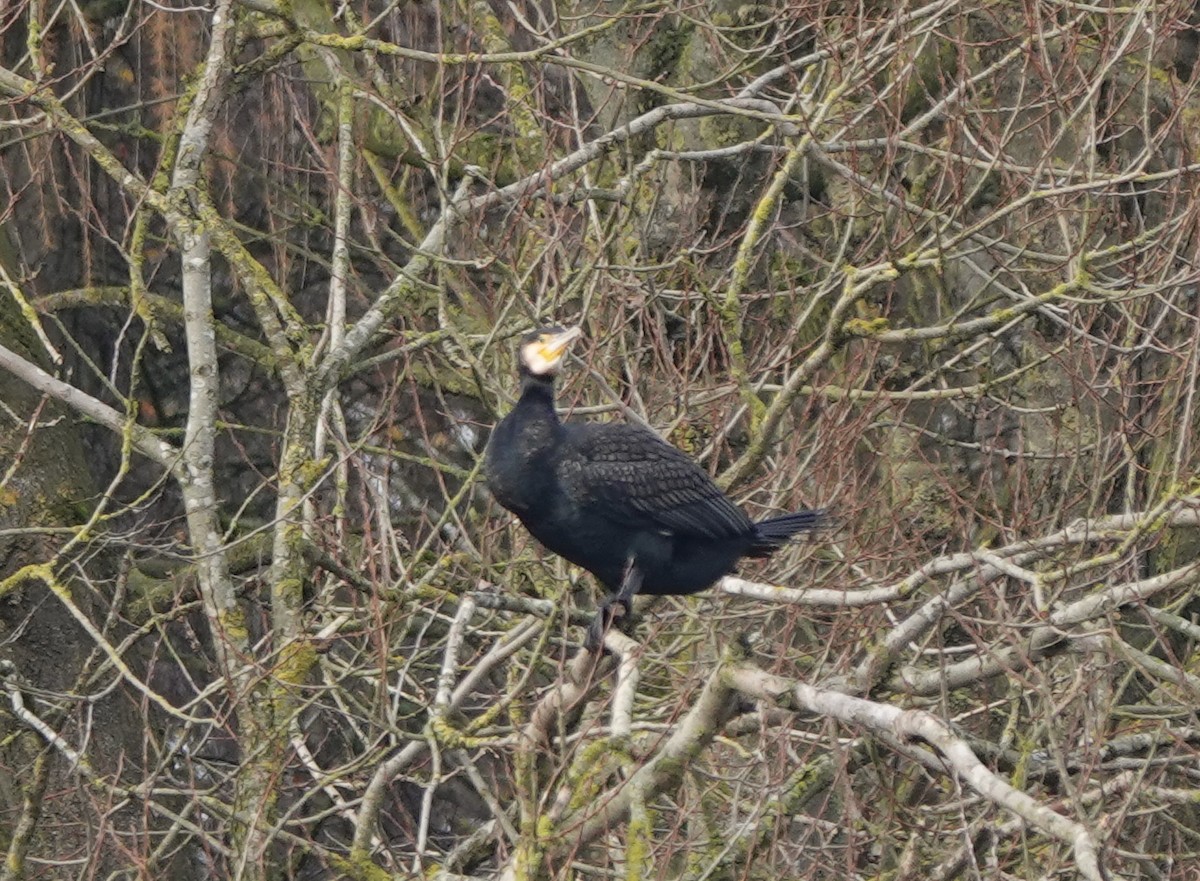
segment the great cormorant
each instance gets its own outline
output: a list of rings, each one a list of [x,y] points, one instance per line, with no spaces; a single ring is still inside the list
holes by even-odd
[[[519,518],[532,535],[548,549],[594,574],[613,597],[606,606],[620,604],[627,613],[635,594],[687,595],[704,589],[733,570],[740,557],[765,558],[780,548],[797,532],[817,525],[822,512],[807,510],[754,522],[721,492],[706,473],[686,455],[646,429],[626,423],[560,422],[554,406],[554,381],[570,346],[581,334],[578,328],[544,327],[525,336],[519,350],[521,394],[515,408],[496,425],[486,453],[487,484],[496,500]],[[602,634],[605,618],[600,616],[588,639],[594,644]]]

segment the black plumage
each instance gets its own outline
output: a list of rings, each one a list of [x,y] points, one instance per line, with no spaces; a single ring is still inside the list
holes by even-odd
[[[523,339],[520,352],[521,395],[516,406],[493,430],[486,456],[487,483],[497,502],[516,515],[541,545],[593,573],[626,608],[635,593],[678,595],[701,591],[732,570],[741,557],[768,557],[798,532],[817,525],[821,512],[804,511],[755,522],[725,496],[702,469],[680,451],[641,427],[617,423],[561,422],[555,412],[553,383],[569,346],[579,336],[579,330],[550,327],[533,332]]]

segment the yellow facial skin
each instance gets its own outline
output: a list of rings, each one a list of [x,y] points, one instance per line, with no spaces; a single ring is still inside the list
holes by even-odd
[[[579,327],[572,327],[557,333],[543,333],[524,347],[522,357],[530,373],[541,376],[556,373],[569,347],[583,333]]]

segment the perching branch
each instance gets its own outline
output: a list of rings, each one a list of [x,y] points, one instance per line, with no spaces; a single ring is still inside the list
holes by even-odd
[[[1073,848],[1079,873],[1089,881],[1114,881],[1118,876],[1102,871],[1099,862],[1099,846],[1093,834],[1082,825],[1049,809],[987,769],[979,760],[964,740],[957,736],[946,723],[929,713],[866,700],[843,693],[814,687],[805,683],[784,679],[747,664],[740,664],[730,671],[730,681],[738,691],[755,698],[807,710],[879,732],[892,734],[903,740],[918,740],[936,751],[951,772],[985,798],[1025,819],[1031,825]]]

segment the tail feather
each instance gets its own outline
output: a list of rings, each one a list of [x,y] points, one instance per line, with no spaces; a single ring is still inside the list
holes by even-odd
[[[824,510],[803,510],[801,511],[772,518],[755,523],[755,537],[747,556],[762,558],[770,555],[785,545],[797,532],[813,529],[821,525],[825,516]]]

